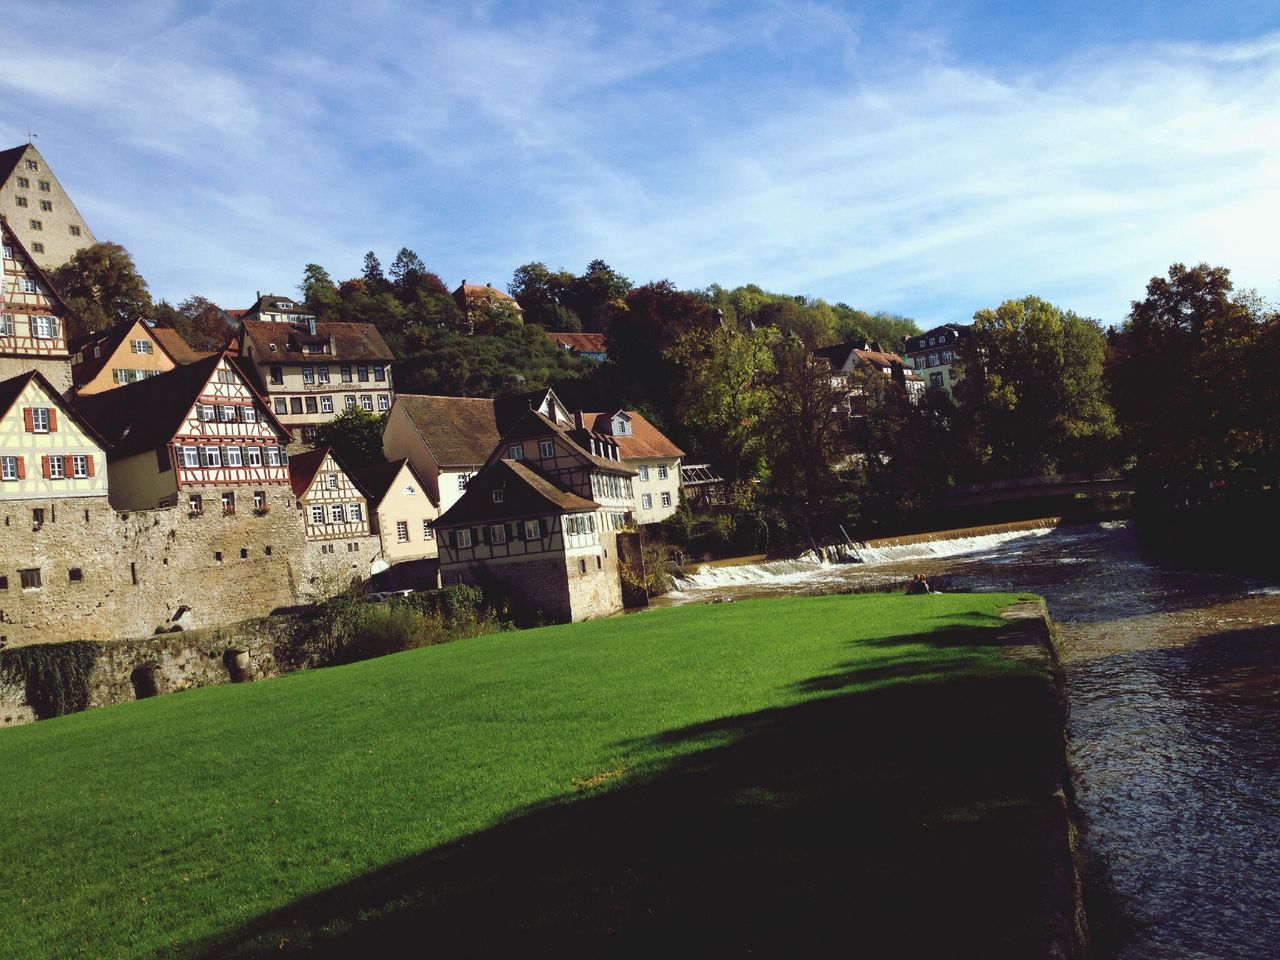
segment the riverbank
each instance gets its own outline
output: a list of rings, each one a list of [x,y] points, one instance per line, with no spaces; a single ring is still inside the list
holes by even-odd
[[[148,955],[250,957],[307,948],[324,955],[397,955],[426,941],[466,955],[588,951],[619,954],[844,953],[861,948],[884,956],[1073,956],[1060,719],[1048,655],[1023,625],[998,616],[1017,595],[879,596],[800,598],[652,611],[627,618],[481,637],[342,667],[291,674],[265,683],[209,687],[66,717],[9,731],[0,740],[0,801],[7,818],[0,854],[18,895],[0,906],[0,937],[19,956]]]

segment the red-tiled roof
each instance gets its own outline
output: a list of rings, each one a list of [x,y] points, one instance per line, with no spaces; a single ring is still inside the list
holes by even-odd
[[[634,411],[626,411],[631,421],[632,436],[620,436],[611,434],[611,421],[613,413],[583,413],[584,422],[593,431],[608,435],[618,444],[620,455],[625,460],[656,458],[672,458],[684,456],[684,452],[640,414]]]
[[[289,470],[291,486],[296,497],[301,498],[311,485],[325,458],[332,450],[328,447],[323,447],[307,452],[293,455],[289,457]],[[335,463],[339,462],[335,456]]]
[[[578,496],[537,471],[536,467],[519,461],[501,459],[471,479],[463,496],[434,523],[438,527],[542,516],[549,512],[562,513],[587,512],[600,509],[595,502]],[[495,490],[502,490],[502,501],[496,504],[492,498]]]
[[[307,329],[294,324],[247,320],[241,320],[244,333],[253,342],[257,363],[290,364],[359,361],[392,361],[395,357],[373,324],[317,321],[315,337]],[[311,342],[332,344],[332,353],[306,353],[301,348],[302,344]],[[273,343],[277,346],[274,352],[269,347]]]
[[[575,353],[583,353],[602,354],[606,353],[606,336],[601,333],[582,333],[543,331],[545,336],[557,346],[563,349],[568,349]]]
[[[169,327],[150,327],[149,331],[152,336],[178,364],[190,363],[211,356],[212,351],[198,351],[189,345],[177,330]]]

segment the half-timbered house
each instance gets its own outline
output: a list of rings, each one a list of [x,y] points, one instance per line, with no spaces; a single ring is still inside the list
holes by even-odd
[[[370,508],[366,497],[332,449],[327,447],[292,456],[289,462],[291,483],[308,545],[305,577],[313,595],[332,593],[369,577],[379,552],[379,543],[371,528]]]
[[[37,369],[59,392],[64,394],[71,388],[71,373],[67,343],[66,324],[70,311],[45,274],[28,252],[5,218],[0,215],[0,238],[3,255],[0,264],[0,381]]]

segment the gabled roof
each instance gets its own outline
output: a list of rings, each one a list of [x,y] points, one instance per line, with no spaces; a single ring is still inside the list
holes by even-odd
[[[421,477],[407,458],[373,464],[357,470],[351,476],[352,480],[366,497],[371,509],[377,509],[398,477],[402,469],[407,468],[415,480],[419,491],[423,493],[434,506],[439,506],[431,497]]]
[[[140,381],[77,399],[76,407],[92,425],[113,444],[113,458],[134,455],[169,443],[176,434],[217,367],[222,354],[212,354],[204,359]],[[291,436],[271,411],[269,406],[246,379],[241,368],[227,356],[257,401],[258,414],[277,429],[285,439]]]
[[[606,354],[606,338],[603,333],[556,332],[543,330],[544,335],[557,346],[563,349],[568,348],[571,352],[578,353]]]
[[[0,417],[6,415],[31,381],[37,382],[60,411],[71,418],[92,439],[106,450],[110,446],[100,431],[70,404],[61,397],[58,391],[43,374],[34,369],[0,383]]]
[[[326,456],[332,453],[332,447],[322,447],[305,453],[289,456],[289,470],[291,486],[296,497],[301,498],[311,485]],[[334,463],[345,472],[335,454]]]
[[[553,435],[561,436],[568,448],[597,469],[624,476],[635,476],[637,472],[619,461],[603,458],[588,451],[574,438],[570,432],[537,410],[531,409],[504,434],[488,459],[490,464],[503,455],[511,441]],[[598,435],[602,440],[609,441],[615,439],[607,435]]]
[[[24,144],[19,146],[0,151],[0,185],[5,182],[21,160],[30,144]]]
[[[176,363],[183,364],[191,363],[197,360],[203,359],[211,355],[212,351],[198,351],[189,344],[176,329],[169,327],[157,327],[149,327],[149,331],[152,336],[165,350]],[[232,333],[228,329],[228,337]]]
[[[303,325],[265,321],[241,320],[243,331],[253,344],[257,363],[315,363],[368,360],[390,362],[396,358],[373,324],[317,321],[315,336]],[[332,344],[332,353],[308,353],[299,348],[308,343]],[[273,352],[269,346],[274,343],[277,349]]]
[[[908,352],[914,352],[931,349],[927,342],[929,338],[941,336],[952,343],[957,343],[967,338],[970,334],[970,326],[948,323],[930,329],[920,334],[904,337],[904,349]],[[935,344],[935,348],[944,344]]]
[[[397,393],[393,404],[401,407],[416,429],[440,468],[478,465],[484,463],[501,439],[496,420],[494,400],[484,398],[461,398]]]
[[[595,432],[609,435],[618,446],[621,457],[625,460],[653,458],[672,458],[684,456],[684,452],[637,411],[615,411],[611,413],[582,413],[584,423]],[[631,436],[621,436],[611,433],[611,419],[619,412],[627,414],[631,423]]]
[[[88,356],[81,362],[72,366],[73,382],[75,386],[81,386],[90,382],[99,374],[120,348],[128,335],[137,324],[141,323],[149,336],[157,343],[163,353],[175,364],[179,362],[159,339],[152,336],[155,331],[139,319],[122,321],[104,330],[83,335],[67,346],[72,355],[82,351],[88,353],[94,346],[99,349],[98,357]]]
[[[882,369],[887,368],[891,370],[895,365],[903,368],[905,380],[921,380],[922,378],[915,372],[913,368],[905,364],[903,358],[897,355],[888,353],[863,350],[855,350],[854,354],[863,362]]]
[[[475,298],[483,296],[491,296],[498,300],[508,302],[511,307],[523,311],[517,300],[506,292],[490,285],[468,283],[464,280],[452,293],[456,301],[464,295],[468,302]]]
[[[537,468],[520,461],[500,459],[471,479],[463,496],[432,525],[439,527],[543,516],[549,512],[560,513],[589,512],[599,509],[598,503],[578,496],[539,472]],[[493,490],[502,490],[502,502],[493,502]]]

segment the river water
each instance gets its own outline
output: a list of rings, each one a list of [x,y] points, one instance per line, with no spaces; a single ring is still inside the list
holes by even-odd
[[[1068,732],[1079,803],[1087,821],[1089,849],[1109,864],[1114,897],[1127,929],[1117,955],[1126,960],[1280,957],[1280,585],[1276,580],[1181,570],[1158,564],[1145,557],[1124,522],[884,548],[866,555],[871,562],[858,565],[825,565],[795,561],[705,570],[663,604],[881,586],[924,573],[953,590],[1031,591],[1045,596],[1060,630],[1070,714]]]

